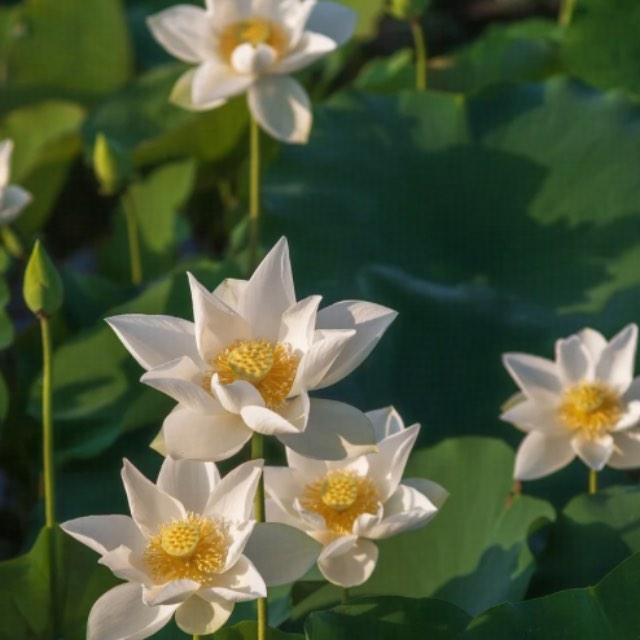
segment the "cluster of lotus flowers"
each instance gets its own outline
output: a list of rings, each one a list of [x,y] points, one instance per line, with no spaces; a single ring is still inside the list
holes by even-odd
[[[111,327],[145,372],[140,380],[177,402],[151,446],[166,458],[154,484],[125,459],[121,475],[132,515],[87,516],[63,523],[63,530],[98,553],[99,561],[125,582],[104,594],[92,607],[87,636],[93,640],[132,640],[150,637],[173,618],[187,634],[203,635],[215,632],[228,620],[236,603],[266,598],[268,587],[296,582],[316,565],[326,580],[345,589],[364,584],[376,568],[379,540],[428,524],[448,497],[445,489],[426,479],[401,479],[420,431],[419,425],[407,426],[392,407],[365,413],[344,403],[309,396],[346,378],[366,359],[397,315],[393,310],[369,302],[345,301],[320,309],[321,296],[296,299],[287,241],[281,238],[247,281],[228,279],[211,293],[189,273],[194,322],[167,316],[127,315],[107,319]],[[150,18],[149,25],[159,42],[178,58],[195,66],[179,78],[172,100],[189,109],[212,109],[238,94],[247,93],[251,115],[269,134],[288,143],[307,141],[312,121],[308,95],[289,75],[336,49],[350,37],[355,23],[353,12],[335,3],[310,0],[206,0],[206,9],[178,5]],[[591,328],[557,342],[555,361],[524,354],[506,354],[503,363],[521,390],[501,416],[527,434],[518,451],[513,478],[527,481],[553,473],[579,456],[591,470],[640,467],[640,378],[633,378],[638,327],[631,324],[609,342]],[[215,463],[237,455],[253,437],[274,437],[285,447],[287,467],[265,466],[260,458],[240,464],[222,479]],[[9,224],[30,201],[29,193],[8,183],[12,143],[0,143],[0,224]],[[266,492],[266,522],[257,522],[253,511],[257,492],[262,501],[261,482]]]

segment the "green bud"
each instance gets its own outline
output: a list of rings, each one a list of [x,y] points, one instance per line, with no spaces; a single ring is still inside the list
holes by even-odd
[[[36,241],[25,271],[23,287],[23,294],[26,305],[35,315],[51,316],[59,310],[62,304],[64,294],[62,281],[57,270],[40,241]]]
[[[395,18],[399,20],[410,20],[418,18],[424,14],[429,4],[430,0],[389,0],[389,13]]]
[[[96,138],[93,153],[93,166],[96,177],[100,185],[100,190],[103,195],[110,196],[117,194],[120,189],[131,173],[131,167],[129,159],[126,153],[118,146],[114,142],[109,140],[104,134],[99,133]]]

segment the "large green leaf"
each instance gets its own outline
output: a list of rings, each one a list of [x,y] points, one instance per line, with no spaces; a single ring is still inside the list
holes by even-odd
[[[468,614],[451,604],[438,600],[385,597],[387,598],[363,599],[331,610],[310,614],[305,626],[307,640],[352,640],[356,638],[366,638],[370,640],[422,640],[427,637],[431,640],[448,640],[454,638],[465,629],[469,621]]]
[[[532,588],[535,593],[548,593],[567,588],[588,586],[596,583],[618,564],[634,553],[640,551],[640,524],[637,517],[640,512],[640,488],[635,487],[615,487],[600,492],[594,496],[582,495],[571,500],[560,514],[556,523],[551,531],[548,546],[540,562],[540,569],[535,578]]]
[[[594,85],[605,89],[619,87],[636,93],[640,93],[640,70],[637,63],[640,53],[640,41],[637,36],[640,29],[640,5],[634,0],[617,0],[613,3],[609,0],[578,0],[573,20],[566,33],[562,53],[563,61],[570,72]]]
[[[110,92],[124,84],[129,77],[132,67],[130,43],[121,0],[64,0],[25,0],[13,9],[13,26],[7,36],[5,47],[0,49],[0,66],[5,66],[8,86],[3,89],[3,107],[35,98],[59,96],[88,99]]]
[[[548,503],[528,496],[510,497],[514,456],[508,446],[496,440],[477,438],[450,439],[428,450],[421,450],[414,454],[407,469],[406,477],[424,477],[437,481],[450,492],[450,498],[432,523],[417,531],[400,535],[380,543],[380,559],[372,578],[364,586],[349,590],[353,595],[398,595],[408,597],[435,597],[449,601],[471,613],[477,613],[507,599],[519,599],[524,595],[535,567],[534,558],[528,546],[528,539],[531,533],[544,523],[554,518],[554,511]],[[299,605],[296,611],[297,616],[338,598],[335,587],[325,586]]]
[[[494,640],[498,639],[539,640],[567,640],[577,638],[584,640],[637,640],[640,626],[640,611],[635,596],[640,590],[640,555],[635,555],[618,567],[594,588],[579,589],[562,592],[546,597],[514,604],[504,604],[484,614],[472,622],[468,629],[461,637],[465,640]]]

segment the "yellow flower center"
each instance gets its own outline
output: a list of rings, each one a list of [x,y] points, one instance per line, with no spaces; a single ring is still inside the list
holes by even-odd
[[[328,530],[339,535],[348,534],[352,532],[354,522],[361,515],[366,513],[373,514],[377,512],[379,504],[379,497],[376,487],[370,479],[359,475],[352,471],[336,470],[330,472],[324,477],[305,486],[300,502],[304,509],[317,514],[323,517]]]
[[[591,439],[596,439],[611,431],[622,415],[622,408],[619,395],[611,388],[601,383],[583,383],[566,390],[558,411],[560,419],[565,426]]]
[[[230,542],[224,523],[190,513],[185,520],[178,520],[162,525],[158,533],[150,539],[144,553],[145,562],[156,584],[163,584],[172,580],[189,579],[205,585],[212,583],[215,577],[224,567]]]
[[[227,26],[222,33],[219,40],[219,48],[223,59],[229,62],[235,49],[242,44],[248,43],[255,47],[261,44],[269,45],[276,53],[278,57],[282,56],[286,51],[288,45],[287,36],[280,26],[268,20],[261,18],[251,18]]]
[[[218,373],[221,384],[229,384],[239,379],[253,384],[261,395],[267,407],[271,409],[278,409],[283,405],[292,387],[296,375],[299,362],[299,358],[291,353],[288,347],[280,343],[274,343],[264,340],[239,341],[231,345],[215,358],[213,365],[213,372],[205,377],[203,385],[206,389],[210,389],[211,375]]]

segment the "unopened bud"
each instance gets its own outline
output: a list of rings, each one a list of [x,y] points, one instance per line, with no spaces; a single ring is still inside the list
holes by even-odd
[[[63,285],[58,271],[40,242],[36,241],[25,271],[23,287],[23,294],[26,305],[35,315],[51,316],[59,310],[63,301]]]

